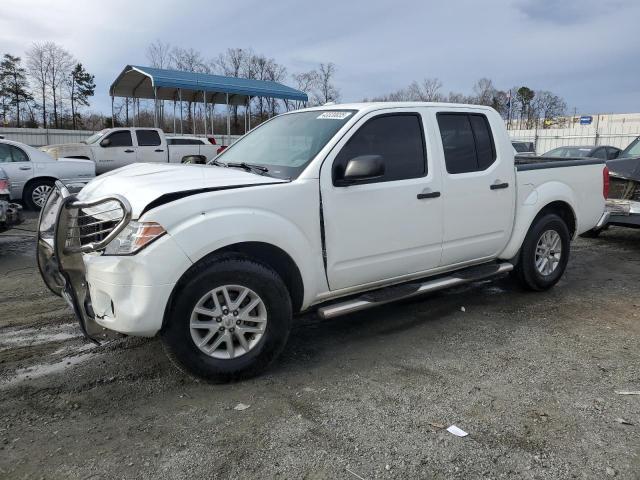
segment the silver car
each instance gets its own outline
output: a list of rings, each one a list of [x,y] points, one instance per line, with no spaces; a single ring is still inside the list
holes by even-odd
[[[47,154],[27,145],[18,142],[0,139],[0,167],[7,173],[11,185],[10,192],[10,200],[22,200],[27,208],[39,210],[43,205],[56,180],[60,180],[65,184],[85,184],[95,177],[95,163],[86,160],[61,158],[56,160]]]

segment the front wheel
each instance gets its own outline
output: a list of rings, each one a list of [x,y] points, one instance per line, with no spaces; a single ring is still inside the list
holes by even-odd
[[[561,278],[567,266],[570,248],[570,234],[567,226],[563,219],[555,214],[549,213],[535,220],[524,240],[518,262],[514,270],[514,276],[525,288],[536,291],[540,291],[548,289],[555,285]]]
[[[161,334],[166,353],[179,367],[198,377],[217,383],[252,377],[264,370],[281,352],[287,342],[292,320],[292,308],[288,290],[278,274],[268,267],[244,257],[230,256],[210,260],[200,265],[177,295],[166,326]]]

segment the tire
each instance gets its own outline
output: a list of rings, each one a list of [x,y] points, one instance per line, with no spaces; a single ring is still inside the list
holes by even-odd
[[[23,193],[23,200],[27,208],[31,210],[38,211],[43,207],[49,194],[54,186],[54,181],[46,179],[39,179],[41,180],[36,180],[28,184]]]
[[[277,273],[267,266],[240,255],[229,255],[214,258],[200,264],[175,296],[161,338],[167,354],[180,370],[214,383],[223,383],[253,377],[265,370],[279,355],[287,342],[292,322],[292,307],[289,293],[284,283]],[[234,307],[234,302],[239,300],[241,288],[248,290],[238,308]],[[235,300],[226,306],[232,308],[225,315],[221,313],[226,302],[225,298]],[[262,303],[245,313],[257,297]],[[243,320],[248,318],[256,319],[259,323]],[[196,308],[207,314],[195,313]],[[195,344],[205,342],[202,348]],[[231,345],[223,339],[231,339]],[[214,303],[214,295],[219,303]]]
[[[567,226],[563,219],[554,213],[547,213],[536,219],[526,236],[521,249],[518,262],[513,271],[514,276],[524,288],[535,291],[542,291],[553,287],[561,278],[568,262],[570,250],[570,234]],[[549,244],[561,246],[561,250],[557,252],[557,246],[548,249]],[[539,248],[540,256],[536,258],[536,253]]]
[[[189,156],[183,157],[181,163],[184,164],[205,164],[207,160],[200,156],[194,155]]]

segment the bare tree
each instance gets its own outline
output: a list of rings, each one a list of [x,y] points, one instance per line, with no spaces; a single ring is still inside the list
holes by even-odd
[[[151,67],[163,69],[170,68],[172,63],[172,48],[169,43],[165,43],[160,40],[156,40],[147,47],[146,52],[146,57],[149,62]]]
[[[335,102],[339,100],[340,96],[339,90],[334,86],[335,66],[332,62],[327,64],[321,63],[318,72],[318,82],[314,98],[316,104],[323,104],[331,102]]]
[[[45,51],[48,58],[49,70],[48,79],[48,83],[52,98],[52,104],[54,119],[54,124],[57,129],[59,126],[59,111],[61,110],[60,89],[63,84],[70,73],[75,61],[69,52],[62,47],[52,42],[45,43]]]
[[[557,118],[565,114],[567,107],[566,103],[563,99],[549,91],[536,91],[535,96],[531,104],[532,114],[537,122],[538,118],[543,120],[543,127],[546,128],[553,124]]]
[[[492,106],[493,102],[495,96],[497,91],[493,84],[492,80],[486,78],[482,78],[477,81],[473,87],[473,91],[475,98],[474,103],[481,105]]]
[[[46,129],[47,123],[47,89],[50,70],[50,56],[47,54],[48,48],[46,43],[34,43],[26,53],[26,65],[28,74],[33,83],[37,86],[39,99],[41,107],[42,120],[42,124]]]
[[[197,51],[192,48],[186,49],[176,47],[171,50],[170,57],[171,65],[178,70],[184,71],[204,73],[210,73],[211,69],[209,65],[205,61],[200,52]],[[192,128],[193,123],[192,119],[195,114],[194,102],[190,99],[187,103],[187,110],[188,130]]]
[[[220,54],[217,59],[213,61],[214,68],[223,75],[233,77],[243,77],[247,72],[254,74],[254,63],[253,59],[255,56],[251,49],[234,48],[230,48],[225,52]],[[239,130],[238,105],[232,105],[234,119],[233,124],[235,130]]]

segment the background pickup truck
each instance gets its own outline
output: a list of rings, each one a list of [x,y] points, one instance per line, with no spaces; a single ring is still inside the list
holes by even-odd
[[[103,130],[94,134],[82,143],[76,143],[45,146],[40,149],[54,158],[71,158],[92,160],[96,166],[96,173],[100,174],[135,162],[160,163],[204,163],[216,156],[218,147],[207,140],[196,137],[170,137],[168,142],[163,131],[159,129],[149,128],[115,128]]]
[[[213,381],[224,381],[256,375],[284,349],[294,314],[314,309],[323,319],[509,272],[527,289],[546,290],[559,281],[568,262],[571,239],[595,226],[603,216],[607,173],[603,159],[547,161],[531,158],[514,165],[514,152],[501,117],[489,107],[428,103],[375,103],[326,106],[282,114],[260,125],[205,166],[134,165],[95,179],[75,197],[60,186],[50,197],[41,217],[38,245],[39,270],[52,291],[65,296],[74,309],[84,332],[95,340],[103,329],[144,337],[160,334],[170,357],[191,373]]]

